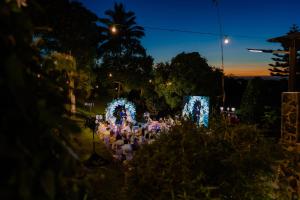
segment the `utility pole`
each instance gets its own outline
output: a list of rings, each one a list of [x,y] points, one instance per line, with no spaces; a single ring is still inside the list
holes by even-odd
[[[215,5],[217,9],[217,13],[219,28],[220,39],[221,57],[221,65],[222,75],[221,84],[222,96],[222,106],[226,105],[225,104],[225,83],[224,79],[225,74],[224,69],[224,52],[223,39],[224,39],[222,23],[221,18],[219,4],[218,0],[213,0],[213,2]]]

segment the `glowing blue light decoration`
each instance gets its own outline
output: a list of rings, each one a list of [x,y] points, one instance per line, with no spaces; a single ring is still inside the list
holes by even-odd
[[[196,122],[199,126],[203,126],[208,127],[209,117],[209,97],[203,96],[188,96],[182,112],[182,114],[184,118],[195,119],[196,115],[195,117],[196,114],[199,116],[197,121]],[[198,113],[196,113],[195,112],[195,104],[197,103],[197,101],[200,106],[200,109]]]
[[[127,121],[134,123],[135,123],[136,109],[133,103],[130,102],[123,98],[118,98],[120,99],[115,99],[111,102],[108,105],[106,109],[106,116],[105,116],[107,121],[111,123],[115,123],[116,121],[116,117],[114,116],[114,112],[117,107],[120,106],[124,106],[127,114]],[[128,116],[129,115],[131,116]]]

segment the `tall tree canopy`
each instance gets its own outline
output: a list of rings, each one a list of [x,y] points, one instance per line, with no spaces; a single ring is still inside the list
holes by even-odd
[[[126,55],[145,55],[145,50],[141,44],[140,40],[144,35],[144,27],[138,26],[136,22],[136,18],[134,12],[130,11],[126,11],[122,3],[115,3],[113,10],[107,10],[104,14],[108,17],[100,19],[100,22],[104,25],[100,27],[102,28],[104,41],[100,44],[100,53],[105,57],[118,57]]]
[[[40,4],[34,4],[29,7],[31,18],[35,27],[34,32],[34,37],[37,44],[41,50],[41,54],[45,56],[51,55],[54,50],[63,55],[67,54],[75,58],[76,65],[76,69],[74,72],[78,77],[74,80],[74,90],[78,99],[85,100],[89,95],[93,76],[92,69],[95,65],[95,62],[98,58],[98,45],[102,39],[101,36],[101,29],[97,26],[98,17],[93,13],[87,9],[79,2],[66,0],[40,0]]]
[[[276,53],[277,54],[274,54],[275,57],[271,59],[276,62],[268,65],[272,67],[269,70],[272,76],[288,76],[289,72],[289,56],[288,54],[284,54],[284,55]],[[300,32],[300,31],[299,27],[295,24],[293,24],[290,29],[288,33],[287,33],[288,35],[294,33]],[[299,65],[300,67],[300,54],[297,54],[297,58],[296,69],[298,68],[298,70],[296,71],[300,72]],[[289,49],[289,47],[282,44],[282,46],[283,50],[288,51]],[[297,50],[299,50],[300,48],[299,46]]]
[[[212,97],[216,97],[220,92],[220,87],[221,73],[220,71],[209,66],[206,59],[197,52],[185,53],[184,52],[179,54],[172,59],[171,63],[161,64],[157,65],[155,72],[155,80],[156,90],[159,95],[164,97],[169,105],[173,108],[180,107],[183,97],[187,95],[203,95]]]
[[[35,32],[36,37],[42,37],[45,51],[58,51],[64,53],[70,53],[76,58],[77,66],[81,69],[87,67],[92,64],[97,56],[97,47],[101,40],[101,29],[96,25],[98,17],[93,13],[87,9],[79,2],[66,0],[42,0],[39,9],[32,12],[32,18],[36,27]]]
[[[121,91],[128,93],[132,90],[139,90],[141,93],[150,78],[152,74],[153,58],[147,55],[145,49],[142,45],[140,40],[145,35],[143,27],[137,25],[135,13],[131,11],[126,11],[124,5],[121,3],[115,3],[113,9],[105,11],[106,18],[101,18],[100,21],[102,24],[101,28],[102,32],[103,42],[99,45],[99,50],[102,60],[98,75],[102,78],[102,82],[106,80],[106,83],[111,84],[117,83],[121,84]]]

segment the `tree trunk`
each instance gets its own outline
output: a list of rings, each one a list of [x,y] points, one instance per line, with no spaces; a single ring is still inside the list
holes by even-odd
[[[76,112],[76,98],[74,92],[74,80],[72,77],[70,80],[69,91],[70,107],[70,112],[73,114],[77,113]]]

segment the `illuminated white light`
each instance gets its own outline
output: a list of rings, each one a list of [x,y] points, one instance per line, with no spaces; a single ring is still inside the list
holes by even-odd
[[[264,50],[256,49],[248,49],[248,51],[256,53],[262,53],[263,51]]]
[[[224,39],[224,44],[227,44],[231,41],[227,38]]]
[[[114,124],[116,121],[116,117],[114,115],[115,109],[119,106],[124,106],[126,111],[129,111],[130,115],[131,116],[127,116],[130,117],[133,123],[135,122],[136,110],[136,109],[133,103],[130,102],[123,98],[118,98],[120,99],[115,99],[110,103],[108,105],[106,109],[106,116],[105,114],[106,121],[107,121]]]
[[[236,109],[233,107],[231,109],[232,112],[235,112]]]
[[[220,107],[220,110],[223,111],[224,109],[224,107]]]
[[[200,112],[199,126],[203,126],[208,127],[209,117],[209,97],[203,96],[191,96],[187,97],[189,98],[188,102],[185,104],[182,113],[183,117],[186,118],[193,119],[194,117],[193,109],[196,102],[200,102],[201,105]]]

